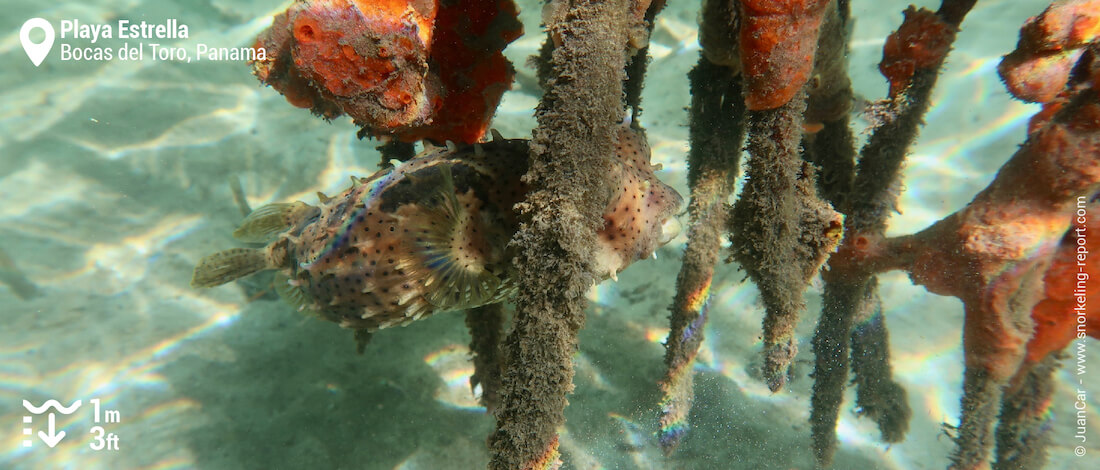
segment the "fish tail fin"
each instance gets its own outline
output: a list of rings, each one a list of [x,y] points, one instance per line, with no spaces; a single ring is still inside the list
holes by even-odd
[[[274,268],[266,251],[261,249],[237,248],[208,255],[201,260],[194,270],[191,287],[214,287],[265,270]]]
[[[299,201],[291,203],[276,203],[263,206],[251,212],[234,232],[233,236],[239,240],[250,243],[267,243],[279,233],[295,227],[305,220],[315,215],[319,212],[318,208]]]

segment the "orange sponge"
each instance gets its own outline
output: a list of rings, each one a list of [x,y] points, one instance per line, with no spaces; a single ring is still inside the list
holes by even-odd
[[[372,136],[409,141],[425,139],[471,143],[481,139],[504,91],[509,88],[514,74],[511,65],[501,53],[504,47],[522,33],[513,0],[473,0],[462,2],[435,0],[299,0],[275,18],[272,26],[258,37],[257,46],[267,48],[266,59],[252,63],[257,77],[283,94],[292,105],[313,110],[315,114],[330,119],[347,113]]]

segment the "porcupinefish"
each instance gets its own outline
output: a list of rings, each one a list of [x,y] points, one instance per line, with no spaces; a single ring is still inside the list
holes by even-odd
[[[319,193],[319,207],[300,202],[269,204],[250,213],[233,235],[242,242],[269,243],[263,249],[235,248],[204,257],[193,271],[192,287],[212,287],[264,270],[277,270],[275,289],[293,306],[364,334],[395,325],[403,325],[436,312],[463,309],[502,301],[515,291],[508,244],[520,224],[513,207],[524,199],[528,189],[522,178],[528,167],[528,140],[500,138],[495,132],[493,142],[428,148],[414,158],[365,179],[353,178],[352,187],[332,198]],[[597,271],[611,278],[635,260],[649,257],[680,231],[675,215],[683,201],[679,193],[656,178],[644,136],[625,125],[620,128],[615,192],[604,214],[605,226],[598,234]]]

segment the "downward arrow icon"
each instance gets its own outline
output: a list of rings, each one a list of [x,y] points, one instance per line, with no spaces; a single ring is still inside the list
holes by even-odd
[[[55,434],[55,417],[54,413],[49,413],[48,418],[48,433],[39,430],[38,435],[45,444],[52,448],[58,444],[66,435],[66,431],[61,431]]]

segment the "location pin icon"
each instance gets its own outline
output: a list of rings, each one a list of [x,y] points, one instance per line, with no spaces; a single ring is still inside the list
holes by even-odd
[[[25,51],[32,62],[37,68],[47,56],[52,47],[55,37],[55,32],[50,23],[46,20],[42,18],[33,18],[26,21],[22,26],[20,32],[20,40]],[[45,34],[45,39],[40,43],[35,43],[30,40],[30,32],[36,28],[41,28]]]

